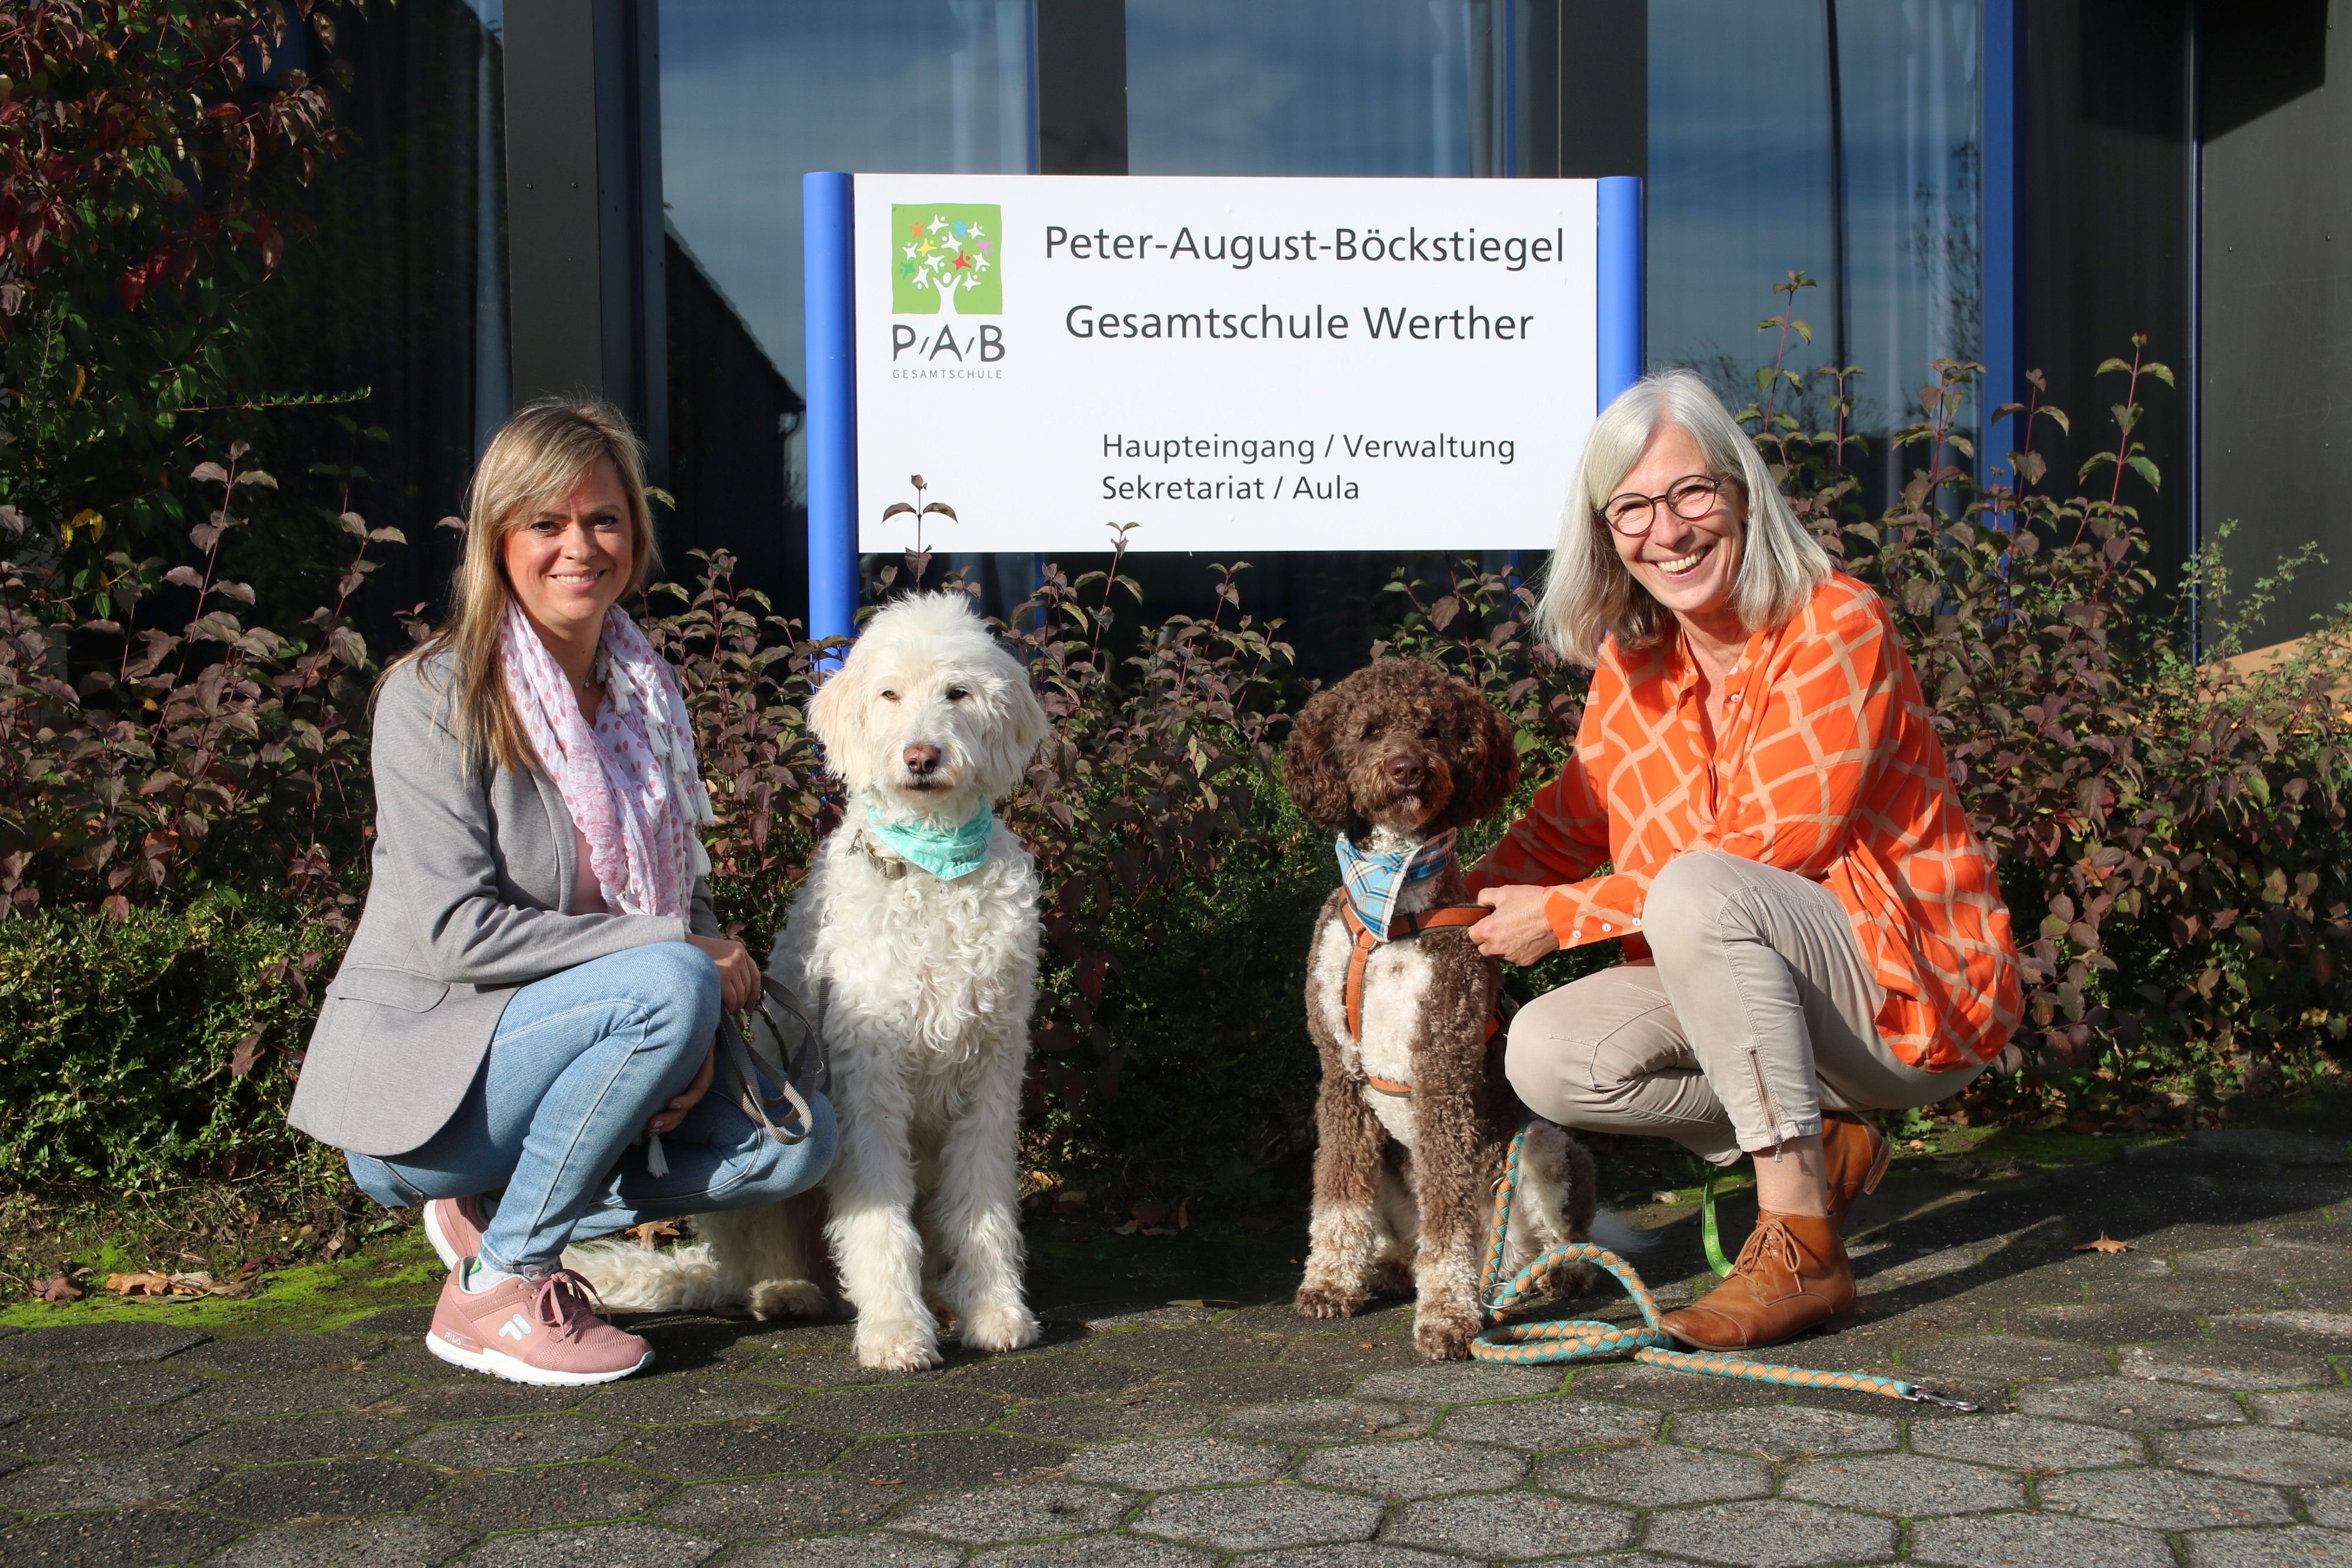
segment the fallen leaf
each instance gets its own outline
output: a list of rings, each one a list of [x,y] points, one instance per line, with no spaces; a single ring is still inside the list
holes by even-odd
[[[903,1480],[894,1479],[878,1479],[871,1483],[877,1486],[885,1487],[897,1487],[904,1484]]]
[[[171,1280],[169,1276],[157,1272],[109,1274],[104,1280],[104,1287],[108,1291],[123,1296],[143,1295],[164,1296],[171,1294]]]
[[[1680,1201],[1678,1193],[1673,1190],[1656,1190],[1652,1194],[1652,1202],[1663,1204],[1673,1204]]]
[[[1180,1230],[1192,1228],[1196,1222],[1198,1211],[1196,1200],[1188,1197],[1179,1204],[1175,1212],[1175,1224]]]
[[[1113,1234],[1123,1236],[1136,1235],[1141,1227],[1135,1221],[1130,1221],[1115,1228]]]
[[[679,1237],[684,1233],[675,1221],[667,1220],[657,1220],[630,1227],[627,1233],[635,1237],[641,1247],[649,1249],[656,1248],[662,1240]]]
[[[60,1304],[80,1298],[83,1293],[64,1276],[60,1274],[35,1283],[34,1293],[39,1300],[51,1304]]]
[[[2102,1231],[2101,1235],[2095,1240],[2075,1246],[2074,1251],[2094,1251],[2103,1254],[2113,1255],[2137,1249],[2131,1244],[2114,1239]]]

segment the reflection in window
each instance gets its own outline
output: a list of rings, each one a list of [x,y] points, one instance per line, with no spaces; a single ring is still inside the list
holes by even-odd
[[[1981,27],[1978,0],[1906,0],[1901,5],[1846,5],[1836,7],[1842,69],[1848,305],[1843,321],[1848,362],[1865,367],[1857,417],[1864,429],[1890,431],[1921,417],[1916,390],[1936,379],[1927,365],[1937,357],[1981,360],[1979,172],[1981,104],[1978,48]]]
[[[1034,167],[1026,0],[669,0],[661,8],[661,82],[664,192],[671,223],[776,363],[797,383],[803,364],[801,174],[812,171],[1026,173]]]
[[[1863,5],[1818,0],[1650,0],[1648,316],[1650,362],[1696,367],[1738,402],[1754,395],[1753,367],[1769,359],[1775,346],[1754,329],[1775,307],[1770,285],[1800,268],[1820,284],[1799,298],[1798,311],[1815,330],[1812,346],[1797,345],[1790,364],[1801,371],[1836,363],[1861,366],[1855,426],[1873,436],[1874,495],[1894,476],[1884,436],[1919,416],[1916,388],[1931,382],[1930,360],[1981,358],[1979,0],[1917,0]]]
[[[793,615],[804,576],[804,486],[796,388],[803,373],[802,174],[812,171],[1029,173],[1035,167],[1028,0],[667,0],[660,11],[663,188],[673,240],[672,319],[701,350],[687,354],[673,343],[673,457],[680,470],[706,477],[699,496],[679,489],[681,523],[690,535],[731,548],[748,563],[742,578],[780,596]],[[727,405],[740,389],[756,385],[775,410],[784,480],[781,506],[753,482],[741,454],[743,410]],[[1033,566],[1026,555],[1003,563],[960,556],[953,563],[992,587],[991,601],[1020,597]],[[742,361],[762,353],[774,374]]]
[[[1817,328],[1811,351],[1799,343],[1792,367],[1803,371],[1832,361],[1835,268],[1829,99],[1822,0],[1650,0],[1649,17],[1647,243],[1647,347],[1652,366],[1684,365],[1698,370],[1738,405],[1756,394],[1751,371],[1772,353],[1756,323],[1774,311],[1770,287],[1791,270],[1808,271],[1822,287],[1800,297],[1800,313]]]
[[[1129,169],[1139,174],[1500,175],[1515,173],[1525,132],[1521,71],[1507,32],[1526,8],[1493,0],[1127,0]]]

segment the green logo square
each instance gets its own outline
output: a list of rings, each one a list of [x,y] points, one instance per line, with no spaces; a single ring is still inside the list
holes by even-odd
[[[892,309],[894,314],[996,315],[1002,313],[1000,206],[987,204],[936,204],[892,206]]]

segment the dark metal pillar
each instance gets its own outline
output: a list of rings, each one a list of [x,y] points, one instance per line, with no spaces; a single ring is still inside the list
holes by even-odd
[[[1127,174],[1129,164],[1125,6],[1121,0],[1035,0],[1035,26],[1038,172],[1052,174]]]
[[[653,482],[667,482],[668,463],[665,249],[661,189],[658,79],[658,0],[507,0],[504,15],[511,359],[515,399],[586,392],[619,405],[645,436]]]

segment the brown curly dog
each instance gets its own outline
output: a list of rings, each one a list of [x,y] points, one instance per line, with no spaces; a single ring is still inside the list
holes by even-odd
[[[1286,787],[1308,818],[1343,839],[1342,860],[1374,861],[1373,886],[1393,887],[1393,904],[1345,885],[1321,909],[1308,961],[1306,1013],[1322,1065],[1309,1255],[1296,1306],[1307,1317],[1351,1317],[1377,1296],[1415,1297],[1415,1346],[1427,1360],[1462,1359],[1482,1324],[1476,1279],[1491,1225],[1491,1194],[1511,1137],[1526,1116],[1502,1074],[1504,1037],[1494,1027],[1502,984],[1498,963],[1478,953],[1465,929],[1475,918],[1459,866],[1434,839],[1490,815],[1512,795],[1519,771],[1511,732],[1469,685],[1418,660],[1378,661],[1313,698],[1298,716],[1286,754]],[[1584,1238],[1595,1208],[1591,1158],[1559,1128],[1539,1121],[1528,1144],[1506,1261],[1513,1271],[1541,1249]],[[1418,877],[1381,870],[1411,862]]]

